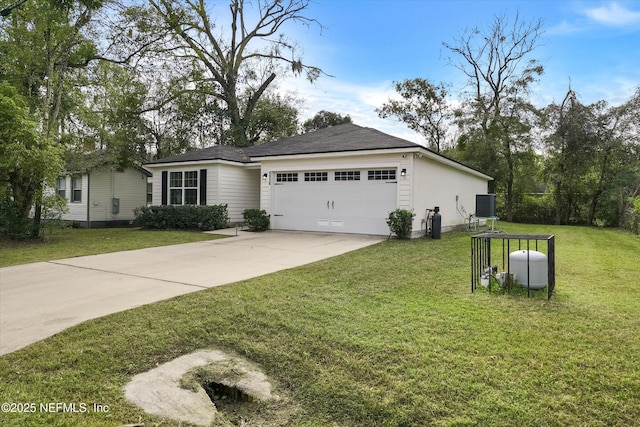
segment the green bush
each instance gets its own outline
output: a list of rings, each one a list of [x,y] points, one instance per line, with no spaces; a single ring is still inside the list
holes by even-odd
[[[260,232],[265,231],[269,229],[270,221],[270,216],[264,210],[254,209],[247,209],[243,211],[243,217],[247,226],[250,231]]]
[[[33,221],[23,215],[16,210],[15,206],[10,197],[6,196],[0,198],[0,236],[15,240],[22,240],[30,238],[33,226]]]
[[[66,200],[55,194],[47,195],[42,198],[41,211],[41,222],[36,226],[33,219],[33,212],[30,213],[31,217],[26,217],[17,211],[13,202],[6,193],[0,196],[0,237],[15,240],[22,240],[37,239],[43,236],[45,226],[60,224],[62,214],[68,211]]]
[[[542,195],[524,195],[521,199],[516,201],[513,214],[513,222],[535,224],[553,224],[555,221],[555,206],[553,197],[550,193]],[[506,214],[502,217],[506,218]]]
[[[166,229],[189,230],[198,230],[207,231],[220,229],[228,227],[229,219],[226,203],[221,205],[203,206],[191,206],[173,205],[142,207],[134,209],[135,215],[135,223],[139,226],[146,229]]]
[[[412,221],[416,214],[411,211],[403,209],[397,209],[390,213],[388,219],[386,221],[392,233],[396,234],[397,237],[401,239],[406,239],[411,236],[412,228]]]

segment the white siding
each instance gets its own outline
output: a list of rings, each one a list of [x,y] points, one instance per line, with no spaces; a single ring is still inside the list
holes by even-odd
[[[398,170],[398,208],[402,209],[413,210],[414,201],[411,177],[413,173],[412,166],[413,168],[413,153],[401,154]],[[402,169],[406,169],[406,174],[403,178],[401,174]]]
[[[426,209],[432,209],[437,205],[440,209],[443,230],[449,230],[465,223],[464,218],[456,210],[456,195],[458,199],[457,204],[458,208],[463,207],[470,213],[475,210],[475,194],[487,194],[488,184],[486,179],[477,176],[426,158],[416,158],[414,162],[413,184],[414,188],[414,210],[416,214],[413,225],[414,234],[419,230],[424,231],[425,227]]]
[[[211,165],[206,165],[207,173],[207,200],[207,205],[214,205],[219,204],[219,184],[220,180],[219,178],[220,168],[220,164],[215,164]]]
[[[285,158],[269,158],[261,160],[261,170],[256,169],[255,164],[248,166],[224,161],[198,162],[187,164],[159,165],[153,168],[153,205],[161,205],[162,171],[183,171],[207,169],[207,205],[227,203],[231,223],[243,222],[242,211],[248,208],[260,208],[273,216],[275,174],[279,172],[331,171],[340,170],[394,169],[397,173],[396,207],[415,211],[416,216],[413,224],[414,236],[424,234],[426,210],[439,206],[441,210],[443,230],[447,230],[464,223],[464,218],[456,211],[456,196],[458,196],[458,207],[463,206],[471,213],[475,206],[475,194],[487,194],[487,178],[450,161],[430,158],[430,153],[419,153],[414,150],[406,153],[398,152],[369,154],[359,153],[338,153],[292,156]],[[402,169],[406,169],[406,176],[401,176]],[[265,173],[268,179],[261,179]]]
[[[67,199],[68,207],[68,212],[60,217],[64,220],[75,221],[87,221],[87,204],[88,182],[88,178],[87,174],[82,174],[82,187],[81,202],[71,202],[71,197],[72,185],[71,183],[73,175],[66,176],[66,183],[65,198]]]
[[[259,208],[260,170],[230,163],[217,161],[212,163],[188,164],[177,164],[170,166],[153,167],[153,205],[160,205],[162,201],[162,172],[193,171],[207,170],[206,205],[227,204],[231,223],[239,223],[243,222],[242,212],[246,209]]]
[[[111,209],[111,198],[110,196],[114,191],[111,171],[107,170],[95,170],[90,173],[90,209],[90,221],[104,221],[108,220]]]
[[[150,180],[152,183],[152,201],[151,205],[161,205],[162,199],[162,169],[149,167],[150,172],[151,170],[152,176]]]
[[[71,176],[67,176],[65,194],[68,204],[69,212],[61,216],[63,220],[77,221],[82,222],[129,221],[135,219],[133,208],[146,205],[146,187],[147,177],[140,171],[131,167],[122,172],[109,168],[101,168],[82,175],[82,193],[80,202],[71,202]],[[120,209],[118,214],[112,214],[111,206],[113,198],[120,198]],[[89,219],[86,218],[89,212]]]
[[[224,164],[219,165],[218,183],[219,195],[219,203],[226,203],[228,206],[228,210],[231,223],[240,223],[244,221],[242,213],[245,209],[257,209],[261,206],[259,202],[260,174],[260,169],[249,169],[232,165]]]
[[[132,168],[128,168],[121,172],[115,169],[102,169],[92,171],[90,177],[90,221],[129,221],[135,219],[134,209],[146,205],[146,187],[147,177],[140,171]],[[112,202],[114,198],[119,199],[119,213],[112,213]]]

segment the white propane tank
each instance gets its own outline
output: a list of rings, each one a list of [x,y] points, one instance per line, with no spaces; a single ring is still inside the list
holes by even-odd
[[[547,256],[540,252],[532,250],[520,250],[509,253],[509,271],[514,274],[518,283],[522,286],[534,290],[538,290],[542,289],[547,285],[548,279],[548,267]],[[529,271],[527,271],[527,258],[529,262]]]

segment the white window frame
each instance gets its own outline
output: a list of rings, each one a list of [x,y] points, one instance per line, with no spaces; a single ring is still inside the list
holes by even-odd
[[[298,182],[298,174],[297,172],[293,173],[289,172],[284,172],[280,173],[276,173],[276,182],[280,183],[283,182]]]
[[[395,181],[397,178],[397,173],[396,169],[377,169],[373,170],[368,170],[367,176],[369,181]]]
[[[199,205],[199,178],[197,170],[188,170],[184,171],[169,171],[169,183],[168,187],[169,195],[168,194],[169,204],[174,205]],[[186,203],[188,198],[187,193],[192,195],[195,191],[195,200],[191,197],[192,203]]]
[[[334,176],[334,181],[344,182],[349,181],[360,181],[361,177],[361,172],[358,170],[354,170],[356,171],[350,170],[352,171],[335,171]]]
[[[66,177],[62,176],[56,179],[56,194],[63,198],[66,199]]]
[[[307,182],[324,182],[328,181],[328,172],[324,171],[315,171],[313,172],[305,172],[304,175],[304,181]]]
[[[71,177],[71,187],[70,202],[75,203],[82,203],[82,175],[76,175]]]

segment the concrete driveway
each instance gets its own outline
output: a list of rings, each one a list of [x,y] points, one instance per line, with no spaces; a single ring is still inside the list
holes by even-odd
[[[223,239],[36,263],[0,269],[0,355],[8,353],[55,334],[69,327],[87,320],[180,295],[242,280],[332,257],[379,242],[384,237],[357,235],[270,231],[263,233],[240,232],[238,236]]]

